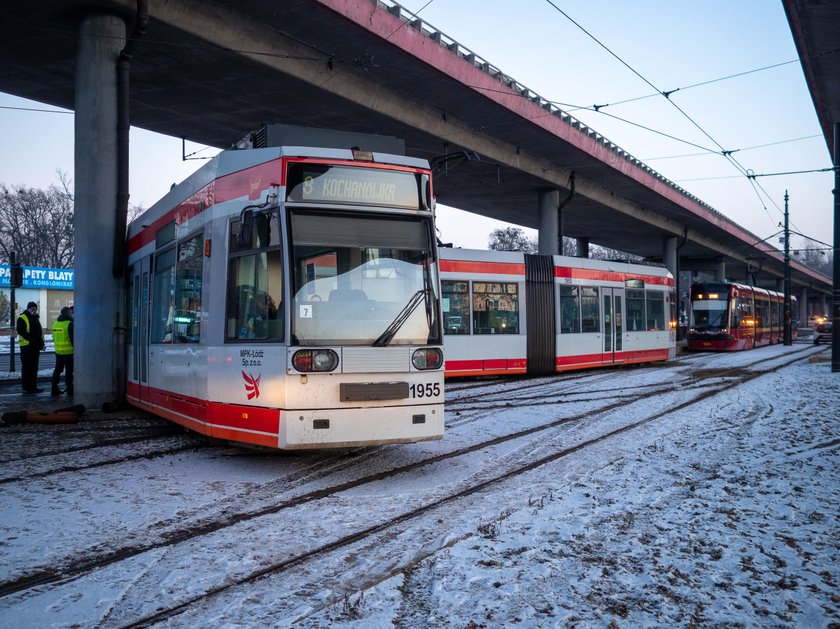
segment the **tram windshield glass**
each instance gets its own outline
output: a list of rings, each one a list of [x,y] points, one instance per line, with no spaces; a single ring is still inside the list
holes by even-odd
[[[691,327],[696,330],[719,330],[728,327],[728,302],[725,294],[718,295],[713,293],[711,294],[696,294],[692,296]]]
[[[293,211],[290,216],[292,259],[292,342],[302,345],[397,345],[438,343],[440,339],[436,267],[430,222],[428,217]]]

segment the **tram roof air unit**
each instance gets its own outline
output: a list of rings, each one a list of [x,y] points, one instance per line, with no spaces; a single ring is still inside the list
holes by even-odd
[[[233,149],[246,149],[285,146],[306,146],[310,147],[356,149],[363,151],[405,155],[405,143],[403,139],[392,136],[369,134],[283,124],[264,124],[258,129],[250,133],[233,145]]]

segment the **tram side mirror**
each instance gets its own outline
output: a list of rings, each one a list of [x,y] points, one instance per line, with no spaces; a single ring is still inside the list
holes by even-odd
[[[237,245],[240,247],[250,246],[252,241],[253,221],[253,210],[246,210],[242,212],[239,228],[237,235]]]
[[[433,212],[434,212],[436,203],[434,197],[432,196],[431,183],[431,179],[426,175],[421,175],[421,201],[424,208]]]

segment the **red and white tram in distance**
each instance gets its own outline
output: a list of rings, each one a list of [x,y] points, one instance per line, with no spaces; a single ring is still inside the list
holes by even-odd
[[[426,161],[386,153],[290,146],[223,151],[129,225],[130,302],[127,401],[213,438],[283,449],[320,448],[421,441],[441,438],[443,431],[443,354],[431,174]]]
[[[756,287],[728,282],[692,283],[689,327],[686,337],[688,350],[721,350],[726,351],[751,349],[755,347],[784,342],[784,294]],[[797,337],[798,327],[796,318],[792,316],[791,326],[793,339]],[[797,299],[791,296],[791,313],[797,312]]]
[[[439,253],[446,359],[446,377],[519,374],[548,374],[566,370],[666,360],[676,355],[676,306],[673,277],[664,267],[622,262],[507,252],[440,248]]]

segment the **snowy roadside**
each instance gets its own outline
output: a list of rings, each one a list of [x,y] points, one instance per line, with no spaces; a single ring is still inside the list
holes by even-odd
[[[7,370],[11,345],[9,335],[2,335],[0,338],[0,356],[3,356],[2,364],[5,366],[0,370],[0,383],[19,381],[21,376],[20,371],[19,349],[16,343],[15,346],[16,371],[12,372]],[[45,348],[42,354],[42,367],[45,362],[43,356],[54,353],[54,347],[51,334],[45,334]],[[53,369],[51,365],[49,368],[43,368],[39,369],[38,374],[39,378],[43,378],[51,376]]]
[[[572,403],[492,410],[461,423],[448,415],[445,441],[369,450],[363,473],[374,473],[379,465],[437,453],[482,438],[600,406],[624,387],[634,390],[699,371],[768,370],[794,351],[802,360],[525,473],[429,511],[426,515],[281,571],[228,589],[240,576],[297,554],[421,499],[489,473],[505,460],[478,454],[456,463],[420,469],[338,494],[323,502],[251,520],[177,546],[156,549],[116,566],[68,580],[54,589],[45,586],[0,598],[0,627],[122,626],[222,583],[223,590],[166,621],[164,626],[371,627],[542,627],[729,626],[828,627],[840,620],[837,595],[840,488],[840,428],[837,421],[840,380],[827,363],[807,359],[827,355],[826,349],[774,346],[750,352],[700,356],[678,364],[596,373],[577,379],[546,379],[540,384],[561,399],[582,388],[586,394]],[[216,447],[139,460],[132,465],[95,467],[80,474],[65,472],[3,486],[0,545],[9,564],[43,556],[44,544],[83,548],[169,523],[183,525],[191,516],[236,505],[228,498],[253,497],[252,488],[285,488],[271,480],[294,476],[302,492],[319,459],[309,455],[260,455]],[[524,459],[553,441],[563,447],[678,404],[702,389],[681,390],[623,405],[590,421],[513,443],[499,456]],[[28,437],[40,440],[59,430],[17,429],[20,440],[7,452],[11,477]],[[493,390],[504,400],[535,394],[521,382],[499,381]],[[329,460],[331,482],[344,478],[341,457]]]
[[[11,349],[11,337],[8,335],[0,335],[0,355],[5,354],[9,354]],[[54,348],[52,338],[52,334],[46,332],[44,336],[45,344],[45,352],[53,352]],[[15,348],[16,353],[19,350],[18,346],[16,341]]]
[[[840,545],[840,374],[831,374],[829,363],[803,363],[759,379],[710,399],[704,416],[684,412],[601,451],[600,466],[576,479],[564,463],[509,490],[507,499],[496,506],[496,517],[483,523],[471,536],[370,589],[355,593],[331,609],[306,617],[301,626],[327,626],[482,627],[517,626],[536,627],[739,626],[836,627],[840,619]]]

